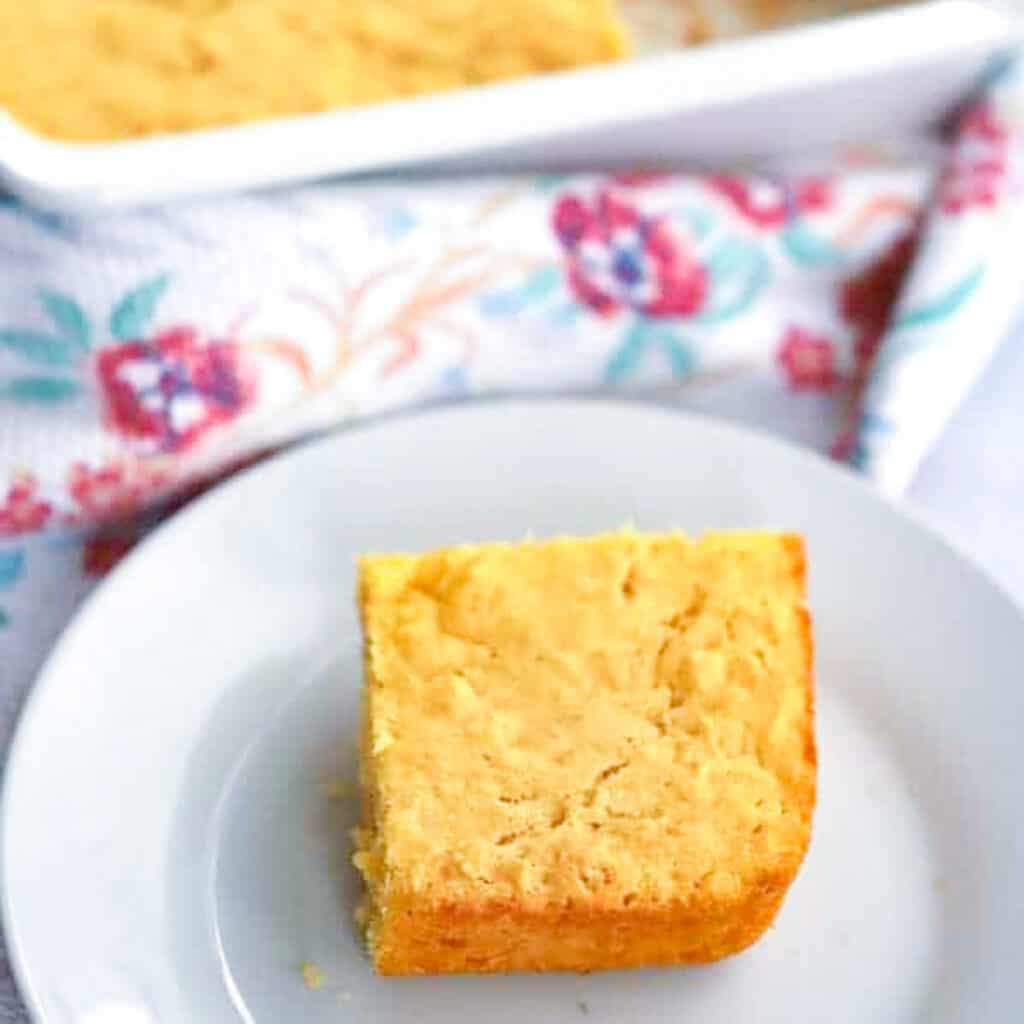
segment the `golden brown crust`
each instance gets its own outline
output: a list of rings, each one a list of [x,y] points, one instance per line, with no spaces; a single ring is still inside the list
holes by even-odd
[[[754,943],[774,919],[797,867],[767,878],[741,900],[724,904],[710,897],[657,908],[623,908],[616,910],[595,910],[588,906],[552,907],[547,913],[526,911],[514,905],[431,907],[399,910],[376,938],[375,967],[383,975],[541,971],[587,971],[643,966],[708,963],[736,953]]]
[[[801,807],[809,820],[816,802],[817,753],[814,726],[816,681],[814,671],[815,657],[812,615],[805,603],[797,609],[800,624],[799,633],[803,651],[804,662],[802,675],[805,692],[806,726],[804,733],[803,758],[810,771],[807,776],[801,797]],[[805,542],[799,534],[788,534],[784,540],[792,561],[792,572],[801,593],[807,595],[807,563]]]
[[[811,614],[807,608],[801,608],[799,612],[801,624],[801,635],[805,653],[806,672],[805,677],[805,702],[807,726],[804,732],[804,745],[803,754],[804,760],[811,770],[807,776],[806,793],[804,808],[809,816],[815,804],[816,789],[817,754],[815,732],[813,726],[815,711],[815,696],[814,653],[813,628]]]

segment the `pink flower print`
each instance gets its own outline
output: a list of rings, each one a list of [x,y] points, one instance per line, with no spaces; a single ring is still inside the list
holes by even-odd
[[[36,531],[46,525],[53,513],[52,505],[38,497],[36,479],[29,474],[20,474],[14,478],[0,507],[0,537],[9,538]]]
[[[789,387],[794,390],[829,391],[835,386],[836,379],[834,349],[830,340],[822,336],[815,335],[797,326],[790,326],[785,332],[775,356],[786,377]]]
[[[996,203],[1008,170],[1009,132],[988,103],[982,102],[971,107],[960,119],[938,190],[941,209],[947,214],[958,215],[973,207],[991,207]]]
[[[813,213],[826,211],[831,207],[833,200],[832,184],[829,178],[821,176],[810,176],[795,180],[793,186],[793,199],[796,209],[802,213]]]
[[[76,506],[76,511],[68,517],[69,524],[107,523],[125,519],[144,508],[153,500],[161,495],[169,479],[168,474],[137,459],[116,459],[94,468],[82,463],[72,465],[67,482],[67,489]]]
[[[232,420],[250,404],[256,393],[255,372],[244,362],[239,344],[231,340],[204,337],[191,326],[175,326],[160,332],[149,340],[133,340],[104,347],[97,355],[97,373],[106,408],[106,424],[113,430],[140,443],[145,449],[166,452],[180,452],[194,445],[209,429]]]
[[[797,179],[788,185],[767,179],[749,179],[728,175],[713,175],[706,180],[710,188],[729,201],[745,220],[759,228],[768,229],[778,228],[796,214],[820,212],[828,209],[833,202],[831,182],[827,177],[811,176]]]
[[[696,259],[687,235],[662,217],[647,216],[608,191],[601,191],[590,204],[574,194],[560,197],[553,211],[553,226],[565,252],[567,280],[578,300],[601,316],[611,316],[625,308],[652,317],[692,316],[702,308],[708,292],[708,272]]]

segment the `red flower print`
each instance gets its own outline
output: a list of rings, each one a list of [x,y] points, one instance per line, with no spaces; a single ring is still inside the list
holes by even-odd
[[[855,329],[854,352],[859,373],[865,373],[876,352],[916,250],[917,230],[915,226],[892,242],[882,255],[857,275],[844,283],[840,292],[839,303],[841,316]]]
[[[841,431],[833,440],[828,450],[830,457],[838,461],[848,461],[856,450],[857,436],[855,429],[849,428]]]
[[[84,544],[82,550],[82,570],[88,576],[101,577],[110,572],[114,567],[134,546],[140,538],[139,532],[126,530],[113,533],[107,533],[88,539]]]
[[[968,109],[958,122],[946,165],[938,187],[938,195],[941,208],[947,214],[957,215],[973,207],[991,207],[997,200],[1008,170],[1009,132],[988,103],[982,101]]]
[[[140,443],[147,450],[178,452],[190,447],[211,428],[237,417],[255,397],[256,379],[253,370],[244,362],[239,345],[231,340],[204,337],[192,326],[176,326],[163,331],[149,340],[133,340],[104,347],[97,355],[97,373],[106,408],[106,424],[113,430]]]
[[[836,382],[834,351],[830,340],[822,336],[815,335],[797,326],[790,326],[785,332],[776,353],[776,357],[786,377],[789,387],[795,390],[806,390],[827,391],[832,389]]]
[[[552,221],[566,257],[568,281],[578,300],[601,316],[610,316],[625,308],[653,317],[691,316],[701,310],[708,292],[708,271],[698,262],[686,234],[663,217],[648,216],[605,189],[590,204],[574,194],[561,197],[554,207]]]
[[[827,177],[809,176],[787,183],[766,179],[749,179],[728,175],[713,175],[706,179],[711,189],[726,199],[751,224],[764,229],[778,228],[797,214],[819,212],[828,209],[832,202],[831,182]]]
[[[918,224],[911,224],[904,233],[893,240],[882,254],[856,276],[844,282],[839,294],[839,313],[854,331],[854,366],[847,403],[846,425],[835,439],[830,451],[834,458],[854,462],[858,459],[859,445],[858,429],[861,399],[868,382],[872,365],[916,250],[918,238]]]
[[[34,477],[28,474],[20,474],[14,478],[0,507],[0,537],[9,538],[39,530],[50,520],[53,511],[51,505],[37,496],[37,483]]]
[[[68,474],[67,489],[78,510],[68,517],[70,523],[103,523],[125,519],[142,509],[161,494],[169,480],[169,474],[138,459],[115,459],[94,469],[83,463],[75,463]]]

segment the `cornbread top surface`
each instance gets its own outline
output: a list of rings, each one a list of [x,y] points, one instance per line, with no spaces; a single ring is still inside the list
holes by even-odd
[[[380,899],[427,894],[441,904],[510,903],[527,908],[582,899],[608,908],[686,900],[696,891],[722,901],[796,868],[806,848],[814,793],[810,632],[804,600],[803,544],[793,535],[739,532],[703,536],[616,534],[585,540],[461,547],[420,556],[390,555],[362,559],[360,597],[367,637],[368,687],[363,779],[373,808],[358,860]]]
[[[63,139],[99,140],[192,129],[372,102],[615,59],[626,52],[626,39],[609,0],[388,0],[83,0],[0,0],[0,105],[32,129]]]

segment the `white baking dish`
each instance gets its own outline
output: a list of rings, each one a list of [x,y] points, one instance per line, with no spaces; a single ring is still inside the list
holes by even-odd
[[[1016,22],[1006,11],[981,0],[930,0],[635,59],[616,65],[562,73],[430,97],[200,132],[113,143],[63,143],[34,136],[0,111],[0,180],[21,196],[46,206],[73,207],[149,202],[224,190],[266,186],[325,176],[425,164],[494,169],[590,162],[713,161],[782,152],[809,144],[896,132],[933,122],[964,96],[989,62],[1012,42]]]

